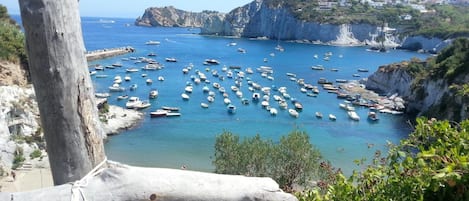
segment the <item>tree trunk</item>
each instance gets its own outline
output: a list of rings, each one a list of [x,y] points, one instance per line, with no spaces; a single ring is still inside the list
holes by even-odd
[[[281,190],[276,182],[269,178],[261,178],[196,172],[185,170],[176,170],[160,168],[145,168],[119,165],[111,162],[110,167],[103,170],[95,176],[88,178],[73,187],[71,184],[67,184],[28,192],[10,193],[4,193],[0,192],[0,200],[29,201],[39,201],[46,200],[51,201],[74,200],[80,200],[98,201],[102,200],[125,201],[131,200],[148,201],[202,201],[298,201],[292,194],[285,193]],[[73,191],[74,197],[79,199],[71,199]]]
[[[102,140],[104,136],[98,116],[96,104],[93,96],[94,91],[87,67],[78,6],[78,1],[68,0],[20,0],[20,10],[26,37],[26,44],[29,60],[30,71],[40,111],[41,120],[47,144],[47,148],[54,182],[57,185],[81,179],[85,175],[105,158]]]

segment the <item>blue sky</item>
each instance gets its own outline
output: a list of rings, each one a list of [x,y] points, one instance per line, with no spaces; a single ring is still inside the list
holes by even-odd
[[[203,10],[214,10],[226,13],[237,7],[244,5],[254,0],[79,0],[81,16],[108,17],[136,18],[142,15],[145,9],[149,7],[158,7],[169,6],[171,5],[179,9],[196,12],[199,12]],[[7,8],[10,14],[19,14],[19,9],[18,0],[0,0],[0,4],[5,5]]]

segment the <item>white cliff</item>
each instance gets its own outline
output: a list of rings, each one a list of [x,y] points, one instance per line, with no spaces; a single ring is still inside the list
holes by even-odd
[[[40,124],[39,108],[35,99],[35,94],[32,86],[22,87],[14,85],[10,86],[0,86],[0,168],[6,169],[10,169],[15,156],[15,152],[19,149],[23,150],[23,155],[28,163],[33,161],[33,165],[44,166],[44,161],[31,160],[30,154],[36,150],[42,150],[44,158],[46,156],[44,143],[40,136],[43,136]],[[140,122],[143,117],[143,113],[133,110],[129,110],[114,106],[110,106],[108,113],[103,115],[107,122],[102,124],[103,130],[108,135],[116,134],[123,130],[131,128]],[[24,140],[26,139],[35,139],[33,140]]]

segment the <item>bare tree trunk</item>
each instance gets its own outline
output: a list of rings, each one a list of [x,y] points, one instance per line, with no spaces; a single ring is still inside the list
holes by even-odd
[[[47,149],[55,185],[63,184],[72,181],[78,180],[88,173],[91,169],[102,161],[105,157],[102,139],[104,135],[99,120],[95,101],[93,96],[94,91],[87,67],[77,0],[19,0],[22,20],[26,36],[26,44],[29,60],[31,75],[40,111],[41,119],[47,145]]]

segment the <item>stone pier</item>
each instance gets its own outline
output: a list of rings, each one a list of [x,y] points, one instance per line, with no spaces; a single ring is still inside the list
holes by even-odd
[[[102,59],[115,56],[129,53],[137,51],[132,47],[118,47],[120,48],[105,49],[89,51],[85,53],[86,55],[87,61],[90,61]]]

